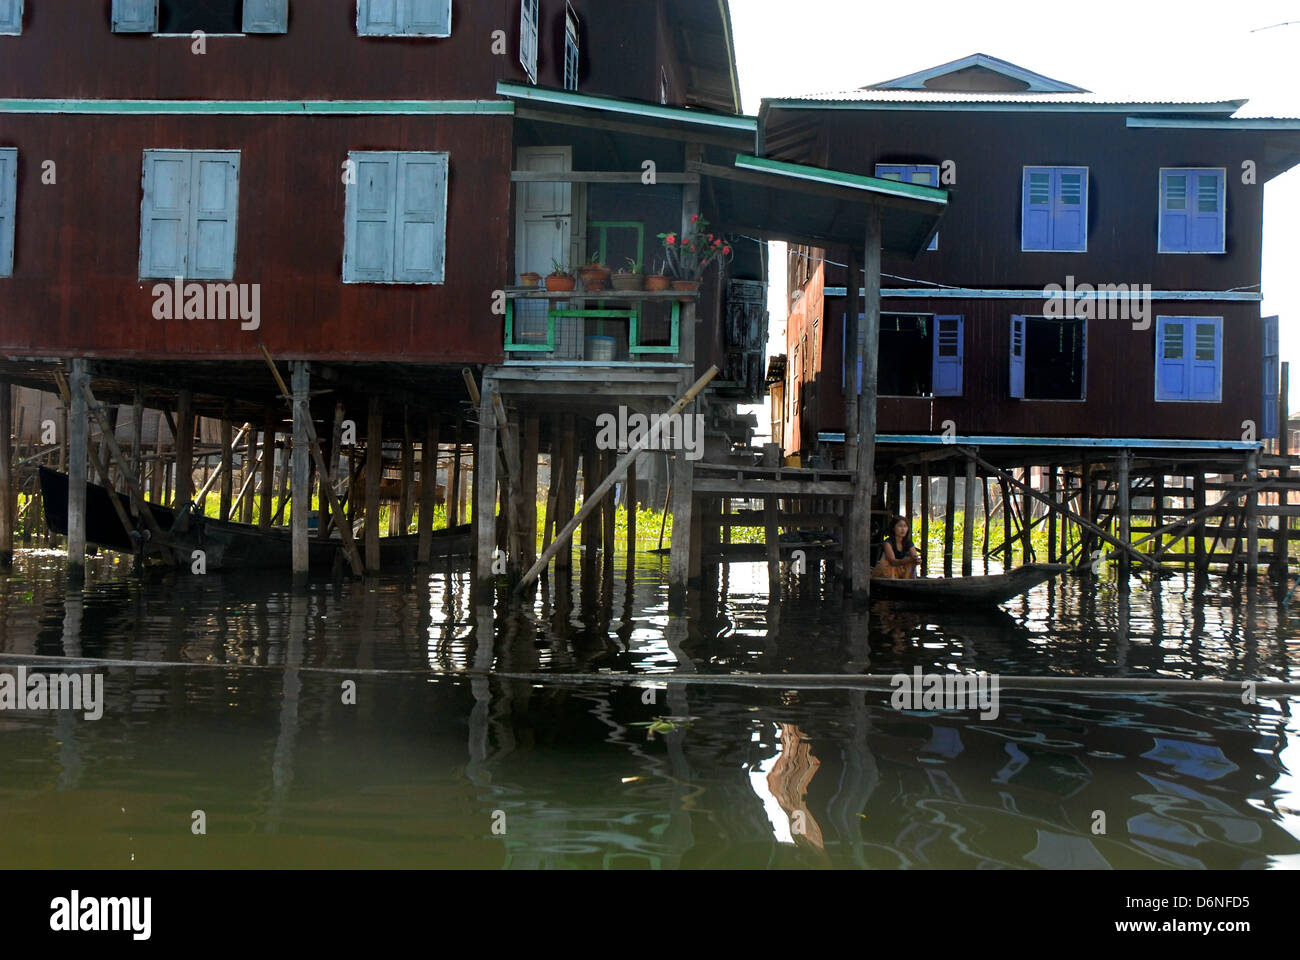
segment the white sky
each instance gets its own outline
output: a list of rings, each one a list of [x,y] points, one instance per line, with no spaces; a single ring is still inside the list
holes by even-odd
[[[1042,0],[997,0],[978,4],[965,0],[933,0],[925,4],[881,4],[852,0],[730,0],[745,112],[756,113],[763,98],[858,88],[980,52],[1102,94],[1203,99],[1251,99],[1238,115],[1300,117],[1300,23],[1256,32],[1252,29],[1300,18],[1300,0],[1229,3],[1207,0],[1174,3],[1143,0],[1092,0],[1084,8]],[[1274,179],[1265,187],[1263,313],[1280,315],[1282,359],[1292,361],[1291,411],[1300,410],[1300,196],[1299,168]],[[784,352],[784,290],[773,289],[772,333],[777,352]],[[782,287],[784,247],[773,246],[773,278]]]

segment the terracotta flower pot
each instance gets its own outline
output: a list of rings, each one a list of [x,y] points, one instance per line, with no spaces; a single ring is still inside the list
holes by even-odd
[[[672,282],[671,278],[666,275],[648,275],[645,280],[645,290],[653,292],[660,292],[670,290]]]
[[[545,287],[547,291],[554,292],[567,292],[576,290],[576,278],[568,274],[550,274],[545,279]]]
[[[588,291],[602,291],[608,288],[611,274],[607,267],[586,266],[580,269],[579,273],[584,289]]]
[[[612,275],[613,290],[625,292],[644,290],[646,279],[643,274],[622,272],[617,272]]]
[[[690,295],[680,298],[681,302],[690,302],[694,300],[699,291],[701,285],[701,281],[695,280],[675,280],[671,282],[674,290]]]
[[[520,283],[522,287],[535,288],[541,285],[542,276],[535,272],[529,272],[520,275]]]

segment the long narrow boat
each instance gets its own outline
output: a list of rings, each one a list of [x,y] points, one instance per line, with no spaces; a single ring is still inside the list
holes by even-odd
[[[988,606],[999,604],[1022,594],[1070,569],[1066,564],[1029,564],[998,575],[951,578],[921,578],[906,580],[872,578],[870,590],[873,599],[931,604]]]
[[[176,562],[189,568],[193,549],[204,550],[206,570],[239,569],[292,569],[292,539],[288,527],[262,527],[192,515],[186,524],[177,525],[177,511],[149,503],[149,508],[164,532],[161,542],[130,536],[124,528],[110,499],[115,496],[129,517],[131,508],[128,497],[88,482],[86,508],[86,542],[108,549],[131,553],[141,546],[146,554],[160,554],[165,547],[175,554]],[[46,523],[52,532],[67,536],[68,475],[42,467],[39,472]],[[383,567],[414,565],[419,537],[414,534],[380,539]],[[469,555],[471,530],[467,525],[448,530],[433,531],[432,554],[437,557]],[[308,541],[310,567],[330,567],[341,554],[341,538],[320,538],[313,535]]]

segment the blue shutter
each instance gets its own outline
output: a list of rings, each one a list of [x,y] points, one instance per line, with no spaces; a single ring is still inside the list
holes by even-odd
[[[1086,169],[1076,168],[1064,168],[1053,171],[1054,198],[1051,248],[1056,251],[1071,252],[1083,252],[1086,248],[1086,224],[1088,173]]]
[[[187,276],[191,193],[191,154],[187,151],[148,150],[144,152],[143,188],[141,231],[140,278],[171,278]]]
[[[20,35],[22,30],[23,0],[0,0],[0,35]]]
[[[1160,201],[1159,252],[1186,252],[1190,251],[1191,215],[1189,200],[1191,193],[1188,170],[1161,170]]]
[[[963,360],[964,354],[963,317],[959,315],[938,315],[933,318],[934,322],[932,378],[932,392],[934,396],[961,396],[963,391]]]
[[[345,282],[385,282],[393,279],[396,186],[397,180],[397,154],[381,152],[350,152],[349,157],[355,165],[355,183],[348,183],[346,189],[345,249],[343,263],[343,278]]]
[[[1009,366],[1010,386],[1010,394],[1012,398],[1023,399],[1025,395],[1026,346],[1026,321],[1023,315],[1013,315],[1011,319],[1010,340],[1010,362]]]
[[[243,32],[250,33],[280,34],[287,33],[288,17],[288,0],[243,0]]]
[[[399,156],[397,189],[395,259],[395,281],[405,283],[440,283],[444,280],[446,224],[448,156],[444,153],[407,153]]]
[[[1044,251],[1052,249],[1052,235],[1054,184],[1053,169],[1045,167],[1026,167],[1023,174],[1022,195],[1022,251]]]
[[[15,230],[17,199],[16,184],[17,148],[0,148],[0,277],[12,277],[15,242]]]
[[[1201,170],[1189,174],[1189,205],[1191,209],[1190,244],[1189,249],[1194,252],[1205,253],[1224,253],[1224,172],[1220,170]]]
[[[875,173],[876,178],[935,187],[939,187],[939,167],[935,165],[920,165],[876,164]],[[931,240],[927,250],[933,251],[938,249],[938,233]]]
[[[399,4],[402,0],[358,0],[357,11],[357,30],[359,35],[384,36],[391,36],[400,34],[399,15]]]
[[[121,33],[134,32],[154,33],[158,29],[158,0],[112,0],[112,31]]]
[[[451,0],[404,0],[402,31],[408,35],[446,37],[451,34]]]
[[[201,280],[234,279],[240,160],[239,151],[201,151],[193,154],[191,165],[191,191],[188,266],[187,277]]]
[[[1278,316],[1262,318],[1264,343],[1263,350],[1263,405],[1260,438],[1274,439],[1278,438],[1279,351],[1279,337]]]
[[[1156,356],[1156,400],[1187,400],[1189,395],[1188,368],[1188,325],[1191,321],[1186,318],[1162,317],[1157,319]]]
[[[1189,387],[1187,399],[1195,401],[1218,401],[1220,397],[1221,367],[1221,321],[1217,318],[1198,317],[1187,320],[1191,336],[1188,344],[1189,366]]]

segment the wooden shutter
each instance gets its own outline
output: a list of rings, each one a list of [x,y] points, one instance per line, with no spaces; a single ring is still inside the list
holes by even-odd
[[[1191,221],[1189,172],[1185,170],[1161,170],[1159,252],[1190,252]]]
[[[346,186],[345,248],[343,266],[344,282],[385,282],[393,279],[393,249],[397,171],[397,154],[384,152],[350,152],[349,157],[355,164],[356,182]]]
[[[1207,253],[1224,253],[1224,172],[1220,170],[1189,171],[1189,187],[1190,227],[1189,248],[1192,252]]]
[[[1157,322],[1156,363],[1156,400],[1188,400],[1188,380],[1187,376],[1188,346],[1187,328],[1190,320],[1186,318],[1162,317]]]
[[[288,0],[243,0],[243,32],[248,33],[280,34],[287,33],[288,17]]]
[[[1022,195],[1022,251],[1045,251],[1051,249],[1053,212],[1053,172],[1051,168],[1037,167],[1028,167],[1024,169]]]
[[[358,0],[357,13],[357,30],[359,35],[387,36],[400,34],[399,13],[401,0]]]
[[[1221,344],[1221,321],[1217,318],[1189,318],[1187,324],[1190,334],[1188,346],[1189,383],[1188,400],[1217,402],[1220,398]]]
[[[963,391],[964,321],[961,315],[939,315],[934,317],[932,384],[932,394],[937,397],[944,396],[961,396]]]
[[[148,150],[144,154],[140,271],[140,278],[171,278],[187,276],[187,260],[190,247],[189,234],[191,194],[191,154],[187,151]]]
[[[531,82],[537,83],[539,20],[539,0],[521,0],[520,60]]]
[[[1088,170],[1080,168],[1062,168],[1053,171],[1053,215],[1051,248],[1056,251],[1083,252],[1086,248],[1086,225]]]
[[[5,148],[0,150],[0,277],[12,277],[16,233],[15,229],[17,201],[16,181],[17,159],[17,148]]]
[[[404,283],[440,283],[444,280],[448,154],[430,153],[400,154],[397,177],[395,261],[394,280]]]
[[[0,0],[0,35],[20,35],[22,30],[23,0]]]
[[[404,6],[403,13],[402,32],[409,35],[448,37],[451,31],[451,0],[402,0]]]
[[[1009,372],[1010,376],[1010,394],[1012,398],[1023,399],[1025,394],[1026,346],[1026,317],[1014,314],[1011,319]]]
[[[233,279],[236,247],[240,157],[239,152],[200,151],[193,154],[191,165],[191,189],[188,267],[187,277],[200,280]]]
[[[121,33],[136,32],[152,33],[158,30],[158,0],[112,0],[112,31]]]
[[[1263,331],[1263,356],[1262,399],[1263,405],[1260,434],[1260,438],[1275,439],[1279,436],[1278,422],[1279,364],[1280,358],[1278,316],[1262,317]]]

